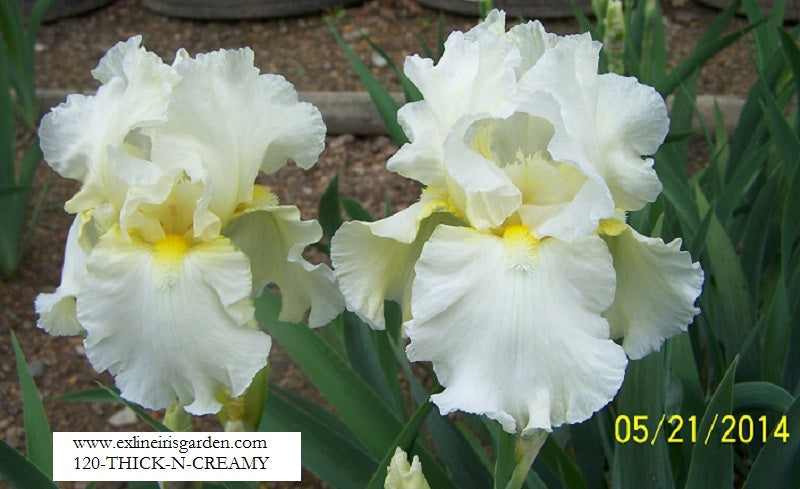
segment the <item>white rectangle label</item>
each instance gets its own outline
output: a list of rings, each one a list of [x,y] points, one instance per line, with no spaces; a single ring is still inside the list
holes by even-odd
[[[301,436],[300,432],[104,432],[53,432],[53,469],[54,481],[301,481]]]

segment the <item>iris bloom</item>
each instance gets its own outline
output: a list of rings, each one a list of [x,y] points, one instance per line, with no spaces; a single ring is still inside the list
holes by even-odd
[[[425,185],[419,202],[382,221],[345,223],[334,239],[332,254],[335,272],[348,307],[377,330],[384,327],[383,300],[397,300],[404,313],[404,329],[411,341],[406,352],[411,361],[431,361],[444,391],[431,397],[443,414],[458,410],[486,415],[500,422],[507,432],[525,435],[586,419],[612,399],[622,383],[628,357],[637,359],[659,348],[665,339],[684,331],[698,311],[693,304],[702,287],[703,271],[680,246],[680,239],[668,243],[641,235],[626,224],[626,214],[654,201],[662,189],[651,158],[669,130],[665,103],[656,91],[633,78],[596,73],[600,46],[588,34],[562,37],[547,33],[538,21],[516,26],[506,33],[504,13],[492,11],[485,21],[466,33],[455,32],[447,39],[444,55],[438,63],[415,56],[406,59],[405,72],[425,98],[402,108],[397,116],[409,140],[388,163],[388,168]]]
[[[282,320],[299,321],[310,307],[310,325],[319,327],[337,315],[344,306],[329,267],[309,264],[302,256],[303,247],[320,239],[321,229],[316,221],[301,221],[297,207],[281,205],[268,188],[254,184],[258,172],[274,173],[290,159],[303,168],[312,166],[323,148],[325,128],[317,108],[299,101],[292,85],[278,75],[259,75],[250,49],[217,51],[192,58],[182,49],[171,66],[141,47],[138,36],[116,45],[106,54],[92,74],[102,83],[95,96],[72,95],[43,119],[39,133],[45,159],[60,175],[82,181],[81,189],[65,206],[76,217],[68,235],[62,283],[53,294],[41,294],[36,301],[40,327],[57,336],[84,333],[87,356],[97,370],[110,370],[125,398],[155,410],[177,401],[193,414],[215,413],[221,407],[215,396],[222,387],[239,396],[267,361],[271,338],[257,329],[252,300],[271,281],[283,292]]]
[[[387,468],[387,475],[384,481],[384,489],[431,489],[423,474],[421,465],[418,456],[414,455],[411,464],[408,463],[407,453],[399,447],[397,447],[388,467]]]

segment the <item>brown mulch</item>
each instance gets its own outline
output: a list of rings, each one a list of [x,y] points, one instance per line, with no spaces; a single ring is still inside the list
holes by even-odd
[[[286,19],[227,22],[173,19],[148,11],[135,0],[120,0],[90,14],[47,24],[41,28],[36,47],[38,85],[43,88],[93,89],[97,86],[89,73],[101,56],[115,43],[141,32],[146,46],[170,63],[177,48],[185,47],[192,53],[245,46],[252,47],[261,72],[281,73],[300,90],[361,90],[360,84],[325,25],[322,14]],[[113,428],[108,419],[121,408],[117,405],[59,403],[54,399],[59,395],[95,387],[97,381],[113,385],[110,375],[96,373],[86,359],[79,338],[55,338],[36,328],[32,302],[40,291],[52,291],[59,283],[64,244],[71,217],[62,210],[63,204],[77,189],[75,182],[62,179],[42,164],[35,180],[39,188],[47,181],[52,182],[31,246],[15,278],[0,284],[0,438],[24,451],[22,406],[8,331],[14,330],[33,369],[53,431],[149,430],[141,423]],[[362,137],[343,135],[330,137],[318,164],[306,173],[291,166],[266,179],[283,202],[299,205],[305,218],[315,217],[318,198],[332,177],[339,172],[341,193],[358,198],[373,214],[382,215],[387,198],[395,210],[415,201],[419,191],[415,183],[385,171],[385,160],[397,149],[386,136]],[[407,55],[419,52],[419,35],[434,47],[439,14],[410,0],[368,0],[361,7],[326,12],[361,58],[382,81],[396,88],[398,80],[358,35],[365,32],[399,62]],[[702,71],[700,93],[744,95],[754,79],[747,42],[740,42],[720,54]],[[674,0],[666,5],[665,28],[669,39],[670,65],[687,55],[717,12],[685,0]],[[271,357],[274,381],[302,393],[312,389],[284,354],[278,348]],[[469,29],[475,19],[443,15],[445,31]],[[577,23],[568,20],[544,21],[547,29],[562,34],[577,32]],[[304,474],[304,483],[285,487],[325,487]],[[213,429],[213,419],[201,421],[198,428]],[[83,483],[61,483],[61,488],[83,488]]]

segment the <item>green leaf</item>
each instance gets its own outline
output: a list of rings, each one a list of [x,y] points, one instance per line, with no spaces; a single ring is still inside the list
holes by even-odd
[[[760,25],[763,21],[752,24],[743,29],[719,39],[717,37],[721,31],[733,16],[739,3],[735,1],[723,11],[706,31],[691,54],[684,59],[655,85],[656,90],[663,95],[673,92],[677,86],[690,76],[716,54],[732,43],[738,40],[741,36]]]
[[[328,400],[336,411],[375,457],[382,457],[402,427],[396,415],[389,410],[369,386],[320,336],[303,324],[291,324],[278,320],[280,301],[268,290],[259,299],[255,300],[256,316],[259,321],[280,344]]]
[[[250,483],[238,481],[228,481],[226,482],[220,482],[221,486],[227,489],[255,489]]]
[[[740,259],[728,235],[716,216],[712,216],[707,238],[707,254],[710,265],[706,269],[706,280],[712,279],[721,306],[722,320],[712,323],[712,328],[716,327],[715,336],[723,341],[726,351],[726,357],[729,361],[740,352],[749,333],[756,323],[748,282],[742,270]],[[759,367],[753,364],[752,354],[748,354],[743,361],[745,373],[752,374]],[[697,191],[697,201],[701,212],[707,211],[708,205],[702,193]],[[755,348],[750,352],[758,352]]]
[[[553,436],[549,436],[538,455],[537,460],[547,465],[559,478],[563,482],[564,486],[573,489],[582,489],[586,487],[586,483],[582,474],[580,468],[574,458],[567,455],[563,448],[557,442]]]
[[[696,442],[693,449],[686,489],[705,489],[711,487],[733,487],[733,458],[732,445],[721,442],[724,429],[722,421],[723,416],[732,412],[733,385],[738,360],[738,356],[731,364],[710,401],[700,424]]]
[[[120,403],[119,397],[110,394],[107,387],[98,387],[96,388],[88,389],[81,391],[66,394],[55,398],[54,400],[58,402],[78,402],[101,403]]]
[[[444,416],[431,416],[428,420],[428,426],[434,443],[438,453],[448,471],[455,486],[461,489],[482,489],[492,486],[492,477],[488,470],[488,458],[481,458],[485,453],[479,444],[471,444],[467,437],[468,430],[459,430],[453,421]],[[413,397],[416,403],[422,404],[429,401],[430,394],[420,383],[414,375],[404,354],[396,345],[392,345],[396,356],[408,380]],[[397,322],[399,322],[400,311],[396,303],[390,303],[395,307],[387,307],[386,312],[393,311],[398,315]],[[387,329],[393,323],[387,316]],[[465,415],[465,419],[471,420],[470,415]],[[485,425],[479,424],[480,429]]]
[[[386,471],[397,447],[409,453],[425,420],[431,412],[433,405],[431,402],[422,402],[409,420],[398,435],[391,447],[386,453],[380,462],[369,483],[366,489],[379,489],[383,488],[383,484],[386,477]],[[425,474],[425,467],[423,466],[423,474]]]
[[[770,228],[772,225],[773,215],[777,198],[777,178],[770,178],[761,188],[751,208],[744,229],[743,234],[741,261],[744,274],[751,282],[754,293],[758,294],[761,287],[761,281],[764,268],[764,262]],[[759,303],[757,294],[754,302]]]
[[[673,482],[670,467],[664,428],[658,429],[659,421],[665,413],[667,368],[665,364],[665,352],[661,351],[629,363],[623,384],[616,398],[617,414],[615,421],[616,432],[614,458],[612,462],[612,479],[614,488],[655,487],[673,487]],[[638,437],[641,443],[635,441],[634,436]],[[628,437],[627,442],[620,443]],[[646,431],[639,427],[644,426]]]
[[[351,432],[334,416],[324,409],[309,402],[304,403],[295,396],[273,384],[266,402],[259,431],[301,431],[301,449],[303,465],[334,488],[346,489],[366,486],[377,464],[374,458],[365,452],[363,447],[355,441]]]
[[[733,389],[733,393],[732,408],[733,412],[740,412],[764,409],[774,411],[778,413],[786,413],[789,409],[794,401],[794,399],[791,394],[782,388],[769,382],[757,381],[751,382],[742,382],[734,384]]]
[[[53,468],[53,455],[52,434],[41,399],[29,370],[22,351],[15,335],[12,330],[11,335],[12,344],[15,355],[23,403],[26,444],[29,459],[48,477],[52,478]]]
[[[394,411],[396,415],[403,416],[404,412],[402,396],[397,378],[396,365],[393,354],[390,359],[391,363],[384,372],[384,367],[378,355],[378,335],[382,333],[372,331],[367,324],[362,321],[353,313],[349,311],[343,312],[344,339],[348,358],[352,367],[373,389],[379,395],[386,406]],[[396,367],[391,371],[392,366]]]
[[[15,449],[6,443],[4,440],[0,439],[0,475],[8,481],[14,489],[58,489],[58,487],[35,465]]]
[[[387,132],[391,138],[398,146],[402,146],[408,140],[397,120],[397,114],[398,108],[397,104],[389,92],[370,71],[339,35],[330,20],[326,19],[326,23],[329,29],[335,37],[338,44],[345,54],[354,70],[369,93],[371,98],[387,128]]]
[[[784,283],[781,276],[778,281],[767,312],[763,319],[762,363],[763,379],[776,384],[781,382],[783,372],[789,349],[791,332],[790,328],[788,307]]]
[[[369,222],[375,221],[373,217],[358,201],[348,197],[343,197],[341,201],[342,206],[347,214],[351,219]]]
[[[318,207],[318,217],[320,225],[323,230],[323,235],[329,244],[331,239],[342,223],[339,195],[338,182],[338,172],[328,185],[320,199]]]
[[[397,77],[401,82],[401,86],[403,90],[406,102],[412,102],[421,100],[423,97],[415,85],[405,75],[402,70],[400,70],[391,58],[381,47],[376,44],[367,36],[362,34],[362,38],[386,61],[388,66],[392,69]],[[424,48],[428,47],[421,35],[420,38]],[[431,58],[433,57],[429,49],[425,56]]]
[[[496,454],[494,477],[494,489],[504,489],[510,480],[513,473],[514,466],[515,444],[515,436],[508,433],[497,427],[498,439],[497,437]]]
[[[772,136],[772,141],[782,159],[783,167],[787,175],[792,175],[797,167],[800,160],[800,141],[784,118],[774,98],[769,91],[765,88],[766,94],[761,101],[761,105],[765,120]]]
[[[744,489],[758,489],[767,487],[784,488],[800,487],[800,471],[798,471],[798,462],[800,458],[800,400],[795,399],[786,416],[785,432],[791,435],[785,440],[774,437],[769,440],[759,453],[744,484]]]

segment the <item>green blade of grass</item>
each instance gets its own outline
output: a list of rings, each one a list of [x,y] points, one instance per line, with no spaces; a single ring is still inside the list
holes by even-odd
[[[341,204],[347,214],[351,219],[369,222],[374,221],[374,217],[356,200],[348,197],[341,198]]]
[[[703,44],[699,44],[697,48],[666,75],[657,82],[655,87],[658,92],[665,96],[673,92],[681,82],[690,76],[716,54],[739,39],[746,33],[758,26],[761,24],[751,25],[741,31],[730,34],[722,38]]]
[[[800,400],[795,399],[785,418],[784,432],[790,435],[787,439],[778,438],[773,435],[759,453],[744,484],[744,489],[756,489],[768,487],[800,487],[800,471],[798,471],[798,460],[800,456],[800,411]]]
[[[111,395],[106,387],[98,387],[96,388],[88,389],[59,396],[53,399],[58,402],[78,402],[101,403],[121,403],[118,396]]]
[[[732,412],[732,405],[734,378],[738,359],[734,359],[717,389],[710,401],[700,424],[697,440],[693,448],[686,489],[705,489],[711,487],[733,487],[733,460],[732,445],[721,442],[723,431],[721,420],[723,416]],[[715,432],[712,427],[716,428]]]
[[[364,380],[335,352],[329,344],[303,324],[292,324],[279,321],[280,301],[267,290],[261,297],[255,301],[257,319],[281,345],[329,401],[346,423],[351,427],[373,456],[381,458],[402,427],[398,418],[388,410],[380,399]]]
[[[338,172],[329,183],[320,199],[318,207],[318,219],[323,231],[323,236],[328,244],[331,239],[342,223],[338,184]]]
[[[370,480],[367,489],[382,489],[386,475],[386,471],[397,447],[409,453],[422,427],[425,420],[431,412],[433,404],[429,402],[425,402],[420,405],[398,435],[390,448],[379,463],[377,468]],[[425,468],[423,465],[423,475]]]
[[[627,425],[630,429],[628,435],[646,439],[646,448],[630,439],[628,443],[620,443],[620,438],[616,437],[615,451],[612,463],[613,488],[652,487],[672,487],[673,483],[667,450],[666,437],[663,430],[656,436],[658,421],[664,414],[667,370],[664,350],[629,363],[623,384],[616,398],[617,416],[614,426]],[[637,419],[646,426],[647,433],[635,427]],[[622,416],[631,423],[619,423]],[[625,437],[626,433],[620,432],[621,436]]]
[[[369,70],[364,64],[340,36],[330,20],[326,19],[326,23],[353,68],[367,90],[381,117],[386,125],[389,136],[398,146],[402,146],[408,140],[397,120],[397,114],[398,108],[397,104],[388,91]]]
[[[392,373],[388,368],[385,370],[378,355],[377,343],[378,335],[387,333],[372,331],[367,324],[362,321],[352,312],[346,311],[343,314],[344,338],[347,355],[352,367],[372,388],[380,397],[386,406],[402,418],[404,414],[402,395],[397,378],[396,368]],[[393,355],[390,363],[396,367]]]
[[[708,229],[706,250],[710,265],[706,267],[706,279],[712,278],[717,291],[722,315],[720,320],[711,325],[717,338],[721,340],[725,348],[726,358],[730,361],[740,352],[749,333],[755,323],[755,317],[749,283],[743,272],[740,259],[725,229],[712,212],[712,219]],[[757,377],[758,365],[752,355],[756,348],[742,358],[743,372],[749,378]],[[710,207],[702,193],[698,189],[696,196],[701,212],[705,212]]]
[[[48,476],[43,473],[40,469],[15,449],[6,443],[4,440],[0,439],[0,474],[14,489],[59,489]]]
[[[267,398],[259,431],[298,431],[302,433],[301,442],[302,462],[306,468],[324,480],[334,488],[346,489],[366,486],[378,462],[367,453],[362,446],[353,440],[353,436],[337,418],[322,408],[311,403],[298,404],[296,397],[274,385],[270,385],[271,395]]]
[[[786,413],[790,408],[794,400],[791,394],[782,388],[769,382],[757,381],[752,382],[742,382],[734,384],[733,393],[732,408],[733,412],[741,412],[766,409],[779,413]]]
[[[15,355],[23,403],[25,432],[28,457],[46,476],[52,478],[53,468],[53,456],[52,433],[43,407],[41,398],[37,390],[22,351],[16,337],[12,330],[11,335],[12,344]]]

